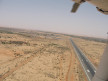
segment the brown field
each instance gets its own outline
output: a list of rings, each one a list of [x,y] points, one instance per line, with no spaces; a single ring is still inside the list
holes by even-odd
[[[12,29],[7,32],[9,30],[4,29],[6,30],[0,30],[0,81],[87,81],[85,77],[84,73],[82,69],[71,45],[69,40],[66,36],[59,34],[52,33],[46,32],[36,31],[18,30],[12,30]]]
[[[104,51],[106,44],[101,42],[92,41],[79,38],[73,38],[74,42],[76,43],[79,48],[80,46],[80,48],[86,55],[93,64],[97,67],[100,61],[102,55]]]

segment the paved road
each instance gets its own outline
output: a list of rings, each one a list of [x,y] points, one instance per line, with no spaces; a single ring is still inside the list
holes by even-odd
[[[95,67],[94,66],[90,61],[80,49],[80,48],[77,47],[77,46],[72,39],[69,40],[71,41],[73,48],[74,46],[74,49],[80,62],[83,68],[86,75],[88,79],[88,81],[92,81],[91,80],[93,77],[96,71]]]

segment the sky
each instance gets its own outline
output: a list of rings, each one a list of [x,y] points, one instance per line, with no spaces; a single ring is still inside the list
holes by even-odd
[[[36,30],[47,31],[62,33],[76,35],[82,35],[86,36],[95,37],[107,38],[108,26],[108,16],[101,13],[96,10],[96,7],[90,4],[86,3],[82,4],[78,10],[77,13],[70,13],[73,3],[75,3],[70,0],[0,0],[0,26],[3,27],[8,27],[19,28]]]

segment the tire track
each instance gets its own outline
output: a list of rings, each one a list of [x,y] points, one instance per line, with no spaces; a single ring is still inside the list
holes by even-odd
[[[47,48],[45,47],[41,48],[39,48],[41,49],[36,52],[34,53],[36,54],[33,54],[22,61],[19,62],[21,63],[16,63],[15,67],[11,68],[12,69],[8,68],[8,72],[7,70],[3,75],[0,76],[0,81],[2,81],[7,77],[13,73],[13,72],[17,70],[21,67],[28,63],[30,61],[34,59],[32,58],[34,58],[38,55],[35,53],[41,52],[45,49],[43,48]],[[11,63],[11,65],[12,65],[12,64]]]
[[[4,64],[8,63],[15,60],[16,59],[23,57],[21,56],[19,57],[18,57],[8,60],[4,62],[0,63],[0,66]]]
[[[69,67],[66,77],[66,81],[74,81],[73,68],[72,64],[73,66],[74,64],[74,58],[75,60],[73,52],[72,50],[73,50],[69,40],[68,38],[67,42],[68,47],[69,45],[70,51],[70,60]]]

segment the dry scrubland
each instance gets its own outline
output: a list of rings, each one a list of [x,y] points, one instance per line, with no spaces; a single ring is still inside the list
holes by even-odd
[[[13,30],[17,32],[5,32],[1,30],[0,35],[0,81],[86,81],[86,79],[82,69],[77,58],[69,41],[65,36],[58,34],[49,33],[37,31],[31,31],[33,32],[25,31],[21,32],[19,31]]]
[[[92,41],[78,38],[73,38],[74,42],[76,43],[79,48],[80,46],[80,48],[86,55],[96,67],[97,67],[100,61],[102,55],[104,51],[106,44],[101,42]]]

